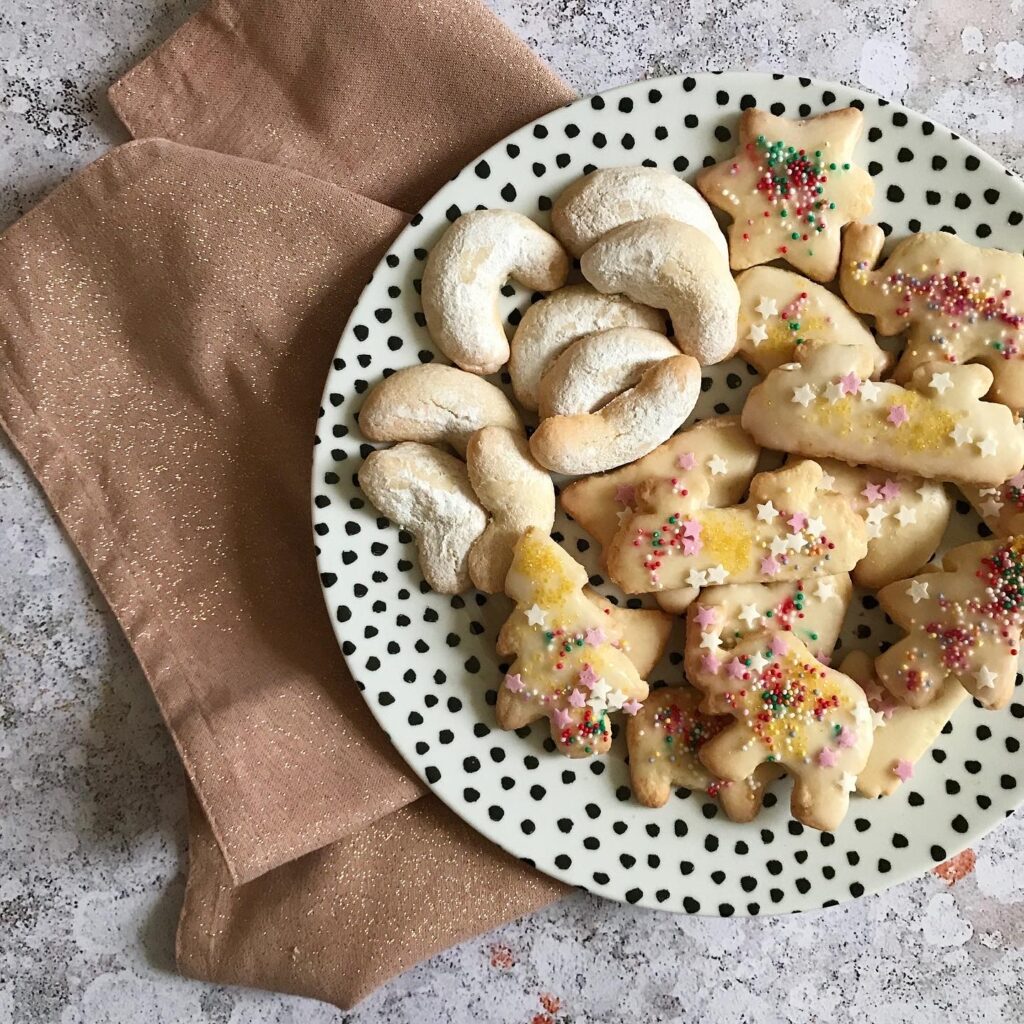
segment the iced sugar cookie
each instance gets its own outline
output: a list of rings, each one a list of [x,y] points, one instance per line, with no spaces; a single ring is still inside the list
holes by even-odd
[[[999,536],[1007,536],[1024,533],[1024,472],[1020,472],[998,486],[990,487],[974,487],[961,485],[961,490],[990,529]]]
[[[839,263],[841,229],[848,223],[870,213],[874,188],[870,176],[853,162],[853,152],[862,132],[863,117],[859,110],[848,108],[829,112],[807,120],[792,121],[755,108],[744,111],[739,120],[739,149],[733,157],[699,172],[695,184],[708,201],[734,218],[728,230],[731,267],[739,270],[780,258],[815,281],[828,281],[834,277]]]

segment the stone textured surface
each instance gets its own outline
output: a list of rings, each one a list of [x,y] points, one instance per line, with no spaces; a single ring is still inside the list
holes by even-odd
[[[300,1024],[504,1021],[543,1024],[623,1021],[782,1022],[998,1022],[1024,1019],[1024,878],[1016,853],[1024,844],[1024,816],[1018,814],[976,847],[936,873],[828,914],[749,921],[691,920],[614,905],[582,895],[435,958],[398,979],[349,1014],[309,1001],[191,983],[172,975],[173,931],[182,888],[183,802],[180,769],[143,678],[114,621],[15,454],[0,444],[0,1023]],[[843,5],[794,0],[490,0],[495,10],[581,92],[674,71],[730,68],[791,71],[862,86],[924,112],[978,142],[1019,172],[1024,172],[1024,0],[885,0],[851,0]],[[199,6],[196,0],[6,0],[0,10],[0,225],[8,224],[64,176],[123,137],[103,99],[104,87]]]

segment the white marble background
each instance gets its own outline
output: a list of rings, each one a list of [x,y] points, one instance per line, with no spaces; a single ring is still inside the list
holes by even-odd
[[[615,905],[580,894],[540,914],[446,953],[400,977],[349,1014],[317,1002],[187,982],[171,974],[174,926],[182,889],[184,795],[179,766],[143,677],[110,613],[15,454],[0,440],[0,1024],[256,1024],[386,1024],[432,1021],[573,1024],[631,1021],[919,1024],[1024,1021],[1024,877],[1015,852],[1024,847],[1024,816],[1016,815],[960,861],[955,884],[934,874],[827,914],[749,921],[692,920]],[[1024,0],[725,0],[489,0],[491,6],[581,92],[674,71],[736,68],[809,74],[861,86],[917,109],[983,145],[1018,172],[1024,172]],[[12,221],[62,178],[124,137],[103,100],[105,87],[200,5],[196,0],[3,0],[0,10],[0,227]]]

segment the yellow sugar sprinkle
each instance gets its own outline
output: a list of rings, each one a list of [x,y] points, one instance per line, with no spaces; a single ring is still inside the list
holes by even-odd
[[[749,527],[748,518],[744,513],[731,509],[705,509],[699,516],[702,526],[700,537],[702,542],[702,555],[713,563],[722,565],[730,574],[734,575],[747,571],[753,557],[753,541]]]

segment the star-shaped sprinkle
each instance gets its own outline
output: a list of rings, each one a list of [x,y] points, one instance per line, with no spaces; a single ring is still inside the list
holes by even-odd
[[[713,625],[718,621],[718,612],[715,607],[707,605],[699,605],[697,611],[695,618],[697,623],[703,628]]]
[[[739,617],[746,625],[748,629],[752,628],[754,624],[759,622],[762,616],[754,604],[747,604],[741,610]]]
[[[527,610],[526,615],[529,625],[534,626],[544,626],[546,622],[547,614],[540,606],[535,603],[531,608]]]
[[[857,742],[858,737],[856,732],[848,727],[842,727],[838,737],[838,745],[842,748],[849,748],[854,746]]]
[[[868,525],[872,527],[880,527],[881,523],[890,515],[882,505],[873,505],[867,511],[865,515],[865,519]]]
[[[920,601],[929,598],[929,583],[915,579],[910,582],[905,592],[911,599],[916,606]]]
[[[810,384],[804,384],[793,388],[792,395],[792,401],[806,408],[815,396],[815,390]]]
[[[844,395],[858,395],[862,383],[860,377],[855,373],[851,371],[840,378],[840,382],[842,389]]]
[[[818,581],[815,593],[815,596],[822,601],[838,597],[836,590],[834,580],[829,577],[823,577]]]
[[[767,556],[761,559],[760,566],[760,572],[765,575],[776,575],[779,571],[780,565],[774,556]]]
[[[774,521],[780,514],[771,501],[770,499],[768,502],[757,505],[757,520],[769,523]]]
[[[901,781],[905,782],[912,778],[914,773],[914,767],[911,761],[904,759],[898,759],[893,768],[893,774],[897,776]]]
[[[634,698],[625,702],[622,706],[622,711],[631,716],[635,716],[642,708],[642,704]]]
[[[974,674],[980,690],[994,689],[995,684],[998,678],[997,674],[990,669],[987,665],[982,665]]]
[[[606,703],[609,694],[612,688],[603,678],[599,678],[593,685],[591,689],[591,697],[588,702],[593,706],[595,702]]]
[[[748,669],[753,672],[758,673],[762,671],[769,662],[769,661],[760,651],[756,651],[749,659]]]
[[[786,653],[789,648],[788,642],[782,634],[777,633],[772,636],[770,647],[772,654],[778,657]]]
[[[936,372],[932,374],[930,381],[930,387],[941,395],[953,385],[951,375],[947,372]]]
[[[707,577],[705,572],[694,569],[689,572],[686,580],[687,586],[697,588],[703,587],[707,585]]]
[[[633,506],[635,502],[635,486],[628,484],[621,484],[616,487],[615,494],[615,499],[616,503],[629,507]]]
[[[808,542],[802,533],[791,533],[786,535],[785,539],[788,548],[794,551],[799,551],[806,547]]]
[[[844,395],[842,384],[838,381],[833,381],[826,386],[825,393],[826,399],[831,403],[835,403],[841,399]]]
[[[814,537],[818,537],[824,534],[825,530],[825,524],[823,519],[819,517],[808,518],[805,528],[805,531]]]
[[[582,708],[585,706],[586,698],[582,691],[576,688],[573,688],[568,699],[571,706],[578,708]]]
[[[720,563],[706,570],[706,575],[709,584],[719,585],[724,584],[729,574],[727,570]]]
[[[894,517],[900,522],[901,527],[905,527],[909,525],[916,524],[917,518],[917,513],[915,509],[905,505],[901,505]]]
[[[769,546],[772,556],[778,558],[786,554],[789,549],[789,542],[787,536],[780,536],[775,538],[770,542]]]
[[[908,421],[909,415],[905,404],[894,404],[889,410],[887,418],[889,423],[897,427]]]
[[[881,488],[881,494],[885,500],[891,500],[900,496],[902,488],[900,484],[896,481],[891,479],[887,479]]]
[[[846,793],[852,793],[856,788],[857,779],[855,774],[848,772],[843,772],[840,781],[840,788]]]
[[[817,756],[817,762],[819,766],[827,768],[834,767],[838,761],[838,754],[832,747],[824,747]]]
[[[746,671],[746,666],[737,657],[733,657],[728,663],[726,667],[727,674],[732,678],[737,679],[741,679]]]
[[[883,727],[887,724],[887,718],[885,713],[881,710],[873,710],[870,712],[873,726],[876,730]]]
[[[713,476],[723,475],[728,471],[728,462],[722,457],[716,454],[709,459],[708,464],[708,468]]]
[[[589,664],[585,664],[578,676],[579,685],[587,689],[592,690],[594,686],[599,680],[599,676]]]
[[[721,648],[722,643],[720,634],[712,631],[704,631],[701,635],[700,647],[713,652]]]
[[[986,457],[994,456],[998,447],[996,438],[990,434],[984,436],[976,442],[978,448],[982,455]]]
[[[610,709],[617,710],[621,709],[627,699],[627,695],[622,690],[614,689],[608,694],[608,705]]]
[[[869,503],[874,503],[882,500],[881,486],[877,483],[870,481],[860,493],[866,498]]]
[[[626,520],[631,518],[633,514],[633,509],[625,507],[616,511],[616,516],[617,520],[620,525]]]
[[[606,642],[606,637],[603,631],[600,627],[592,627],[585,630],[585,643],[589,646],[596,647]]]
[[[554,725],[559,729],[565,729],[569,727],[572,721],[571,713],[566,708],[556,707],[553,713],[553,717]]]
[[[776,300],[766,296],[762,296],[758,304],[755,308],[758,313],[763,319],[767,319],[778,314],[778,309]]]
[[[766,327],[762,324],[753,324],[748,333],[747,338],[756,348],[767,339],[768,333]]]
[[[1002,502],[994,498],[989,498],[981,504],[980,509],[983,516],[987,519],[994,519],[999,515],[1003,506]]]
[[[794,512],[786,521],[792,530],[797,531],[803,530],[807,523],[807,515],[801,512]]]
[[[879,385],[875,382],[870,380],[865,380],[861,382],[859,395],[862,400],[872,402],[877,401],[880,391]]]
[[[958,446],[961,446],[972,443],[974,438],[973,431],[963,423],[958,423],[950,433],[949,436]]]
[[[834,476],[824,471],[823,470],[821,478],[821,489],[827,491],[832,491],[835,487],[835,480]]]
[[[686,451],[679,454],[676,460],[677,465],[680,469],[687,470],[691,470],[695,468],[696,464],[696,458],[693,452]]]
[[[699,538],[702,528],[702,524],[697,520],[685,519],[681,524],[684,538]]]
[[[923,500],[931,500],[934,496],[933,483],[932,485],[929,481],[925,481],[917,488],[916,492]]]
[[[517,693],[522,693],[525,689],[525,685],[519,673],[514,674],[506,674],[504,681],[505,686],[510,692]]]
[[[721,663],[717,656],[712,653],[703,656],[701,660],[702,671],[713,675],[719,672]]]

